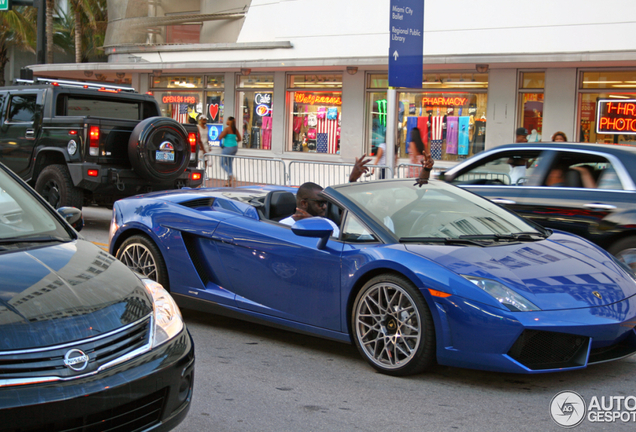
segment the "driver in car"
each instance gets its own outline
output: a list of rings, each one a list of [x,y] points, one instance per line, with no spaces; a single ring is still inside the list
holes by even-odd
[[[293,215],[281,220],[280,223],[292,226],[296,221],[310,217],[325,217],[327,202],[324,198],[318,197],[323,188],[317,184],[312,182],[306,182],[299,187],[296,196],[296,211]],[[333,226],[333,231],[332,236],[337,237],[339,236],[339,228],[334,222],[327,218],[324,218]]]

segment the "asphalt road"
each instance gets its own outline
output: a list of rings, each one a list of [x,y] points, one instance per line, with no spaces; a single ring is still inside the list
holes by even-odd
[[[196,355],[195,390],[189,415],[176,430],[186,432],[229,432],[256,431],[260,432],[305,431],[319,432],[348,431],[561,431],[566,430],[553,421],[549,411],[552,399],[557,393],[567,390],[579,393],[589,408],[595,398],[609,409],[610,397],[623,397],[628,406],[617,411],[615,402],[612,411],[636,416],[636,357],[590,367],[584,370],[563,373],[532,375],[505,374],[436,366],[426,373],[409,378],[393,378],[375,372],[362,358],[353,346],[193,311],[183,310],[185,320],[195,342]],[[105,249],[107,241],[111,211],[104,208],[84,208],[85,226],[82,235]],[[587,415],[575,431],[634,431],[636,420],[592,423]],[[600,410],[588,409],[593,415]]]

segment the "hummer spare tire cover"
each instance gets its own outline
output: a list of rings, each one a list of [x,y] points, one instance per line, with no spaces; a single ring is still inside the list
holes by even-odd
[[[134,129],[129,139],[128,148],[129,159],[134,170],[143,178],[161,182],[167,182],[177,179],[187,168],[190,158],[190,147],[188,143],[186,130],[181,124],[170,118],[157,116],[148,118],[140,122]]]

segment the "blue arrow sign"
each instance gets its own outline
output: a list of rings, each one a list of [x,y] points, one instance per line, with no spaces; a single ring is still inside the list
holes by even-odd
[[[389,60],[389,87],[422,88],[423,60],[424,6],[424,0],[390,0],[390,37]]]

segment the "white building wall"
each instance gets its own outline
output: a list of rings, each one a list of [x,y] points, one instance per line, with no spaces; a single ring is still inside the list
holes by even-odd
[[[499,145],[513,142],[516,126],[517,76],[517,69],[492,69],[489,74],[488,102],[487,115],[487,129],[485,147],[487,149]]]
[[[635,46],[627,35],[633,32],[636,21],[636,2],[629,0],[607,0],[601,4],[590,0],[536,0],[525,8],[522,3],[506,0],[426,0],[424,23],[424,56],[444,56],[527,53],[564,53],[633,50]],[[387,57],[389,42],[389,0],[253,0],[249,9],[237,41],[241,43],[291,41],[293,49],[259,50],[228,50],[197,53],[198,60],[236,61],[308,59],[352,59]],[[149,53],[139,54],[150,61],[192,61],[192,52],[181,52],[157,54]]]
[[[543,119],[543,141],[549,141],[554,132],[561,131],[565,133],[570,141],[576,138],[574,126],[576,119],[577,107],[576,92],[577,72],[575,68],[564,68],[562,69],[548,69],[546,72],[545,93]]]

